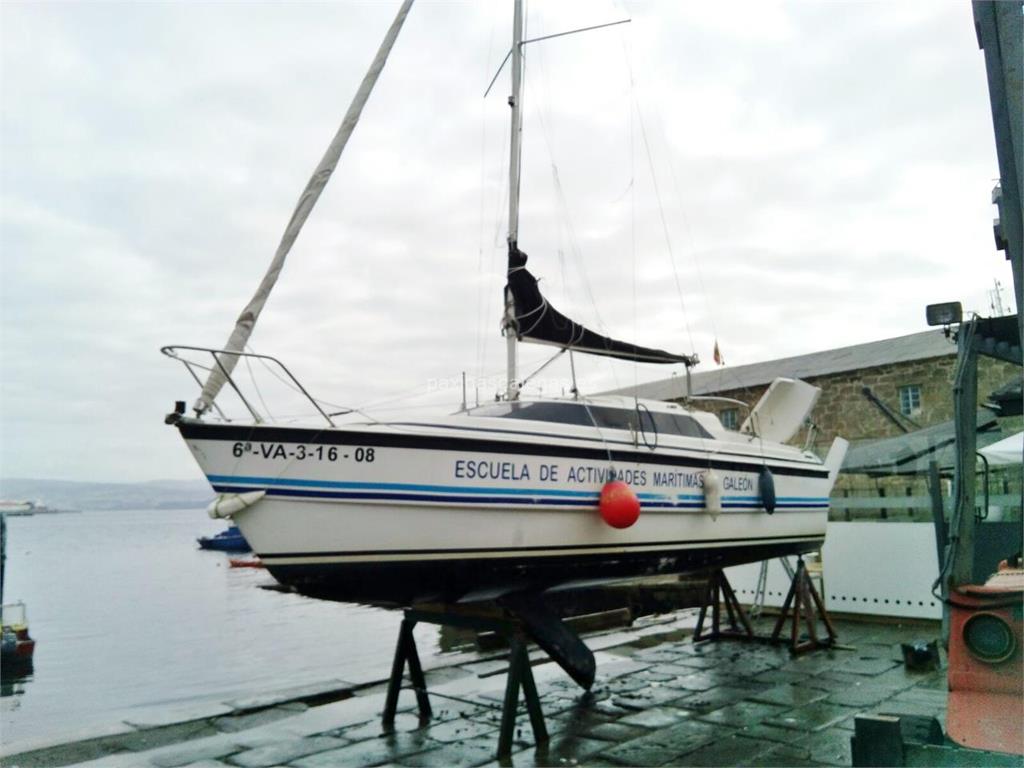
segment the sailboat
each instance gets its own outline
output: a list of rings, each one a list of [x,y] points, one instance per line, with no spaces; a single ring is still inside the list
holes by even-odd
[[[823,544],[830,495],[847,443],[838,438],[825,460],[785,443],[800,429],[819,392],[800,381],[777,380],[738,431],[726,430],[715,415],[695,408],[696,401],[674,403],[610,396],[525,397],[516,368],[518,344],[532,342],[555,346],[555,353],[599,355],[628,361],[692,367],[697,357],[627,343],[595,332],[563,315],[544,297],[520,247],[518,224],[522,99],[523,35],[522,2],[515,2],[511,53],[511,133],[507,276],[503,325],[508,357],[507,387],[499,401],[443,416],[339,424],[278,360],[246,351],[246,342],[291,245],[340,157],[408,12],[412,0],[402,4],[338,133],[302,195],[267,274],[224,348],[165,346],[164,353],[183,362],[203,389],[190,416],[182,400],[168,416],[218,495],[209,514],[232,519],[275,579],[310,596],[394,607],[423,603],[469,601],[647,575],[696,571],[816,550]],[[316,421],[307,425],[270,423],[246,398],[232,374],[239,360],[248,358],[280,366],[281,374],[310,402]],[[250,412],[245,422],[224,419],[215,401],[225,385],[234,390]],[[205,384],[196,355],[207,360]]]

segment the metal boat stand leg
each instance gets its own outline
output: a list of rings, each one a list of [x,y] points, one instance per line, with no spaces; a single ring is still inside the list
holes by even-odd
[[[499,759],[510,755],[513,739],[519,699],[519,690],[521,685],[529,716],[536,745],[541,746],[548,741],[548,735],[524,639],[518,634],[510,638],[510,660],[504,700],[497,755]]]
[[[413,634],[413,627],[419,622],[497,633],[507,639],[510,648],[509,667],[503,706],[497,756],[502,759],[510,755],[514,737],[520,689],[523,693],[536,745],[542,748],[548,741],[548,735],[528,654],[525,630],[528,624],[515,619],[496,607],[474,610],[456,606],[432,606],[406,610],[399,635],[382,718],[385,729],[393,726],[406,662],[408,662],[412,687],[416,693],[421,719],[429,718],[432,713]]]
[[[402,621],[390,678],[382,720],[384,727],[388,728],[393,725],[397,709],[398,698],[402,683],[406,662],[408,662],[410,679],[416,695],[421,720],[427,720],[433,715],[427,692],[425,679],[420,662],[413,632],[416,621],[407,616]]]
[[[837,634],[824,607],[823,603],[808,573],[803,558],[799,557],[789,590],[769,641],[776,644],[787,618],[791,619],[790,649],[792,653],[797,654],[816,649],[835,646]],[[819,639],[817,631],[817,623],[819,619],[823,622],[827,635],[827,639]],[[806,640],[801,640],[800,628],[801,622],[805,624],[808,636]]]
[[[750,640],[755,639],[752,627],[727,578],[720,568],[709,574],[704,598],[702,602],[693,641],[698,642],[723,638]],[[711,629],[707,634],[703,631],[709,605],[712,611]],[[721,607],[724,604],[729,626],[726,630],[721,628]]]

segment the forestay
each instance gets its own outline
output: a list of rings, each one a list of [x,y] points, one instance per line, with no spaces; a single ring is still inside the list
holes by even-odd
[[[414,0],[404,0],[340,125],[339,129],[301,195],[269,267],[254,295],[238,317],[235,327],[224,348],[226,352],[240,352],[244,349],[259,316],[282,270],[285,260],[309,215],[334,171],[348,140],[352,134]],[[218,354],[217,358],[221,366],[212,368],[194,408],[198,414],[205,412],[212,404],[238,361],[238,356],[233,354]]]

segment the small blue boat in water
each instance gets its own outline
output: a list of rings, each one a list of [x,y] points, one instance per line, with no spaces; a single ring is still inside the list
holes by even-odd
[[[203,549],[230,552],[250,552],[251,548],[239,530],[236,526],[231,526],[226,530],[211,537],[201,537],[197,539],[199,546]]]

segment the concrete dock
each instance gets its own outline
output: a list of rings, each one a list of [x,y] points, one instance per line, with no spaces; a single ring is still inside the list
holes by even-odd
[[[606,631],[586,638],[598,660],[598,678],[591,693],[585,693],[539,651],[530,654],[550,738],[547,748],[536,748],[523,706],[510,765],[662,766],[849,766],[855,715],[866,711],[935,716],[945,725],[946,671],[908,672],[903,666],[900,643],[939,637],[938,622],[835,620],[843,647],[792,656],[787,648],[732,640],[692,643],[693,610],[623,630]],[[475,766],[500,764],[495,757],[507,662],[500,653],[454,655],[443,667],[426,670],[434,717],[421,723],[412,691],[403,690],[393,732],[385,733],[381,725],[386,680],[351,689],[331,685],[166,713],[115,725],[94,737],[4,755],[3,766],[26,768],[42,766],[235,768],[357,766]],[[382,651],[390,654],[393,638],[388,639]],[[761,625],[758,634],[769,634],[771,625]]]

